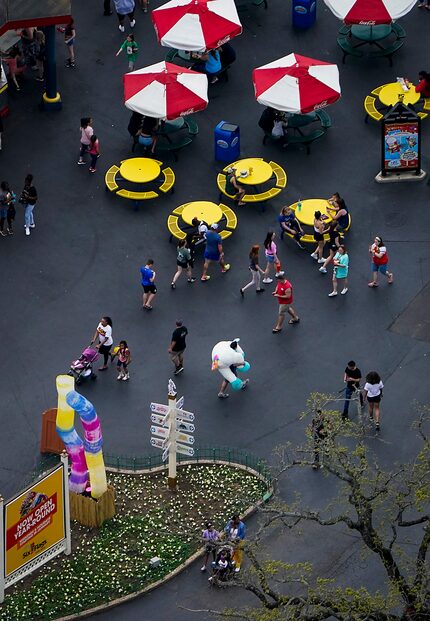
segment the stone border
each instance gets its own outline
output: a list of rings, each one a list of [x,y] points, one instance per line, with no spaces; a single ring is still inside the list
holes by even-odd
[[[157,588],[177,575],[192,564],[196,560],[204,554],[204,548],[201,548],[194,553],[182,564],[159,580],[134,593],[129,594],[93,608],[83,611],[79,613],[62,617],[58,617],[53,621],[71,621],[75,619],[79,619],[86,618],[135,599]],[[209,465],[213,464],[218,465],[227,465],[242,470],[253,473],[259,479],[266,482],[264,476],[251,467],[236,463],[221,460],[217,461],[207,459],[203,459],[196,462],[195,460],[183,461],[178,465],[178,469],[183,466],[188,465]],[[105,467],[108,472],[117,472],[123,474],[143,474],[159,472],[168,468],[164,465],[150,469],[138,470],[128,470],[110,467]],[[246,518],[256,512],[258,508],[270,499],[274,490],[272,485],[261,500],[251,506],[244,512],[243,517]]]

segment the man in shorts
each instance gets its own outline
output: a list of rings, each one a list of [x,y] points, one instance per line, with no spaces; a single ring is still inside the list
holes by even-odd
[[[175,366],[174,375],[178,375],[184,370],[183,363],[183,356],[186,346],[186,338],[188,331],[186,327],[184,326],[182,321],[178,320],[176,322],[176,327],[172,334],[171,343],[168,349],[171,359]]]
[[[152,259],[148,259],[144,267],[141,267],[141,283],[144,291],[143,296],[143,308],[146,310],[152,310],[152,306],[151,303],[155,296],[157,292],[155,284],[155,280],[156,274],[153,268],[154,262]]]
[[[201,279],[204,282],[209,280],[211,277],[206,274],[211,261],[216,261],[220,263],[222,273],[226,272],[230,269],[230,265],[224,263],[224,255],[221,236],[217,233],[218,225],[215,223],[210,226],[210,228],[205,235],[206,241],[206,246],[204,254],[205,261],[203,269],[203,273]]]
[[[274,275],[278,281],[275,291],[271,294],[278,299],[279,307],[277,324],[272,330],[273,334],[281,332],[283,323],[287,312],[291,317],[288,323],[293,324],[299,323],[300,320],[295,310],[291,305],[293,301],[293,292],[291,283],[285,278],[285,273],[282,270]]]

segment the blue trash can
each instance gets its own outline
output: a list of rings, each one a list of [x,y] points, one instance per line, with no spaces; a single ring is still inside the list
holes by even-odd
[[[240,158],[240,130],[239,126],[222,120],[215,128],[214,136],[215,140],[215,160],[228,162],[232,162]]]
[[[314,24],[316,17],[316,0],[292,0],[292,21],[294,27],[303,29],[308,28]]]

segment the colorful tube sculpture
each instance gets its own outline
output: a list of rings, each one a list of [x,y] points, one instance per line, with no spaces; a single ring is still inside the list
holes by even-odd
[[[56,425],[57,432],[64,443],[70,459],[71,469],[69,480],[69,490],[78,493],[84,492],[88,484],[88,471],[87,462],[85,458],[84,445],[74,426],[74,420],[75,414],[74,409],[69,406],[66,401],[66,395],[70,392],[74,390],[74,378],[67,375],[61,375],[56,377],[56,383],[58,398]]]
[[[93,405],[84,397],[75,391],[73,378],[68,376],[57,376],[58,401],[57,420],[57,430],[65,445],[71,460],[71,473],[69,481],[70,490],[79,493],[85,491],[89,481],[91,489],[91,496],[96,499],[103,495],[107,490],[107,482],[102,450],[103,441],[100,422]],[[74,427],[74,416],[75,410],[80,417],[84,430],[84,441],[81,440]]]
[[[80,417],[84,430],[84,449],[89,475],[91,490],[91,496],[96,499],[103,495],[107,490],[107,482],[102,450],[103,442],[100,421],[94,408],[91,402],[77,392],[73,390],[66,395],[66,401],[69,406],[75,410]]]

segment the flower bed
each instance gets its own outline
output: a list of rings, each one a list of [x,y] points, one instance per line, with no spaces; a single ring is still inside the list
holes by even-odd
[[[167,491],[165,474],[138,475],[110,474],[109,481],[117,492],[117,515],[97,530],[90,530],[76,523],[72,524],[72,555],[58,557],[7,591],[4,604],[0,606],[0,621],[43,621],[77,613],[140,591],[150,584],[161,579],[186,561],[200,546],[204,522],[210,519],[220,531],[234,512],[242,513],[261,499],[267,490],[266,484],[252,473],[230,466],[212,464],[182,466],[179,471],[180,488],[175,495]],[[151,569],[147,561],[156,555],[163,560],[157,568]]]

